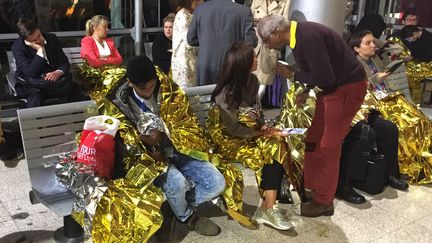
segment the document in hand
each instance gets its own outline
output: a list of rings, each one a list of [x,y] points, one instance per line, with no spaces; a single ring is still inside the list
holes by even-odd
[[[307,128],[286,128],[282,130],[282,133],[285,134],[289,135],[296,134],[304,134],[307,130]]]

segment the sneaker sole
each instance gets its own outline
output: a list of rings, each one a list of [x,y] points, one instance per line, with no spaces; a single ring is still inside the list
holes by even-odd
[[[258,222],[258,223],[267,225],[279,230],[288,230],[293,228],[293,226],[285,227],[281,227],[273,225],[270,221],[260,219],[256,221]]]

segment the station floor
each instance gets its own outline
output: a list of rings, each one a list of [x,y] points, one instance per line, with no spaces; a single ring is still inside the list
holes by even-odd
[[[367,198],[368,202],[359,206],[335,199],[335,214],[330,217],[321,217],[312,219],[296,216],[287,204],[282,206],[289,216],[297,225],[294,229],[287,231],[280,231],[264,226],[256,230],[252,230],[245,228],[222,213],[211,218],[222,228],[221,234],[214,237],[203,237],[191,231],[181,242],[210,242],[333,242],[432,242],[432,185],[411,185],[406,193],[387,187],[383,193],[373,196],[362,193]],[[20,161],[6,162],[0,161],[0,243],[7,242],[55,242],[52,235],[56,229],[62,226],[62,218],[57,217],[41,204],[32,205],[29,200],[28,193],[31,188],[25,159]],[[246,214],[252,215],[260,203],[260,199],[255,180],[254,174],[251,170],[243,169],[245,187],[244,198],[244,207]],[[424,111],[430,118],[432,115],[432,109],[428,109]]]

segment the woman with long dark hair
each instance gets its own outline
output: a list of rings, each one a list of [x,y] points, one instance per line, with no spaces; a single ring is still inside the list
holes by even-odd
[[[294,226],[283,216],[276,204],[277,192],[280,187],[282,179],[289,162],[288,149],[287,145],[282,139],[283,133],[278,129],[265,124],[263,114],[258,102],[257,95],[259,83],[256,77],[252,72],[257,69],[257,62],[253,46],[245,42],[236,42],[230,47],[225,56],[220,75],[220,79],[212,95],[213,105],[209,112],[208,128],[218,153],[230,161],[239,161],[256,172],[258,183],[262,191],[263,201],[261,206],[257,210],[254,217],[259,223],[264,223],[281,230],[288,230]]]

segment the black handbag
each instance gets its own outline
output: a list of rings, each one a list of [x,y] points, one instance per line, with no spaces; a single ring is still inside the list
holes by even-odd
[[[278,199],[279,203],[288,204],[293,204],[293,200],[291,194],[290,188],[290,184],[288,181],[287,177],[284,175],[282,179],[280,187],[278,191],[277,197],[277,201]]]
[[[372,195],[380,193],[384,190],[387,185],[388,181],[388,177],[387,166],[384,156],[373,151],[367,158],[367,167],[366,178],[361,181],[351,181],[352,186],[360,190]]]

